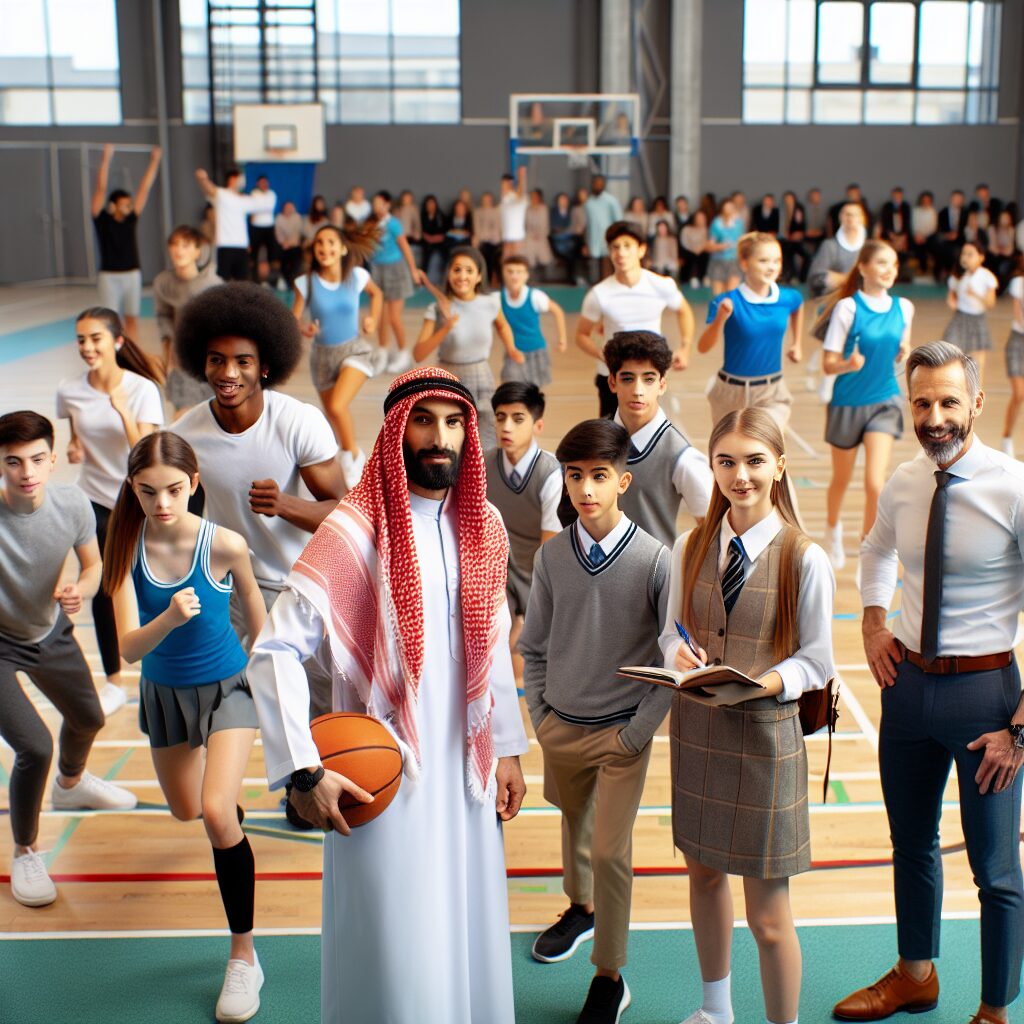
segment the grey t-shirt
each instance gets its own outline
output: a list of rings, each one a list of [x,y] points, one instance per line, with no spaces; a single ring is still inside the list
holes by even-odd
[[[450,298],[452,313],[458,316],[458,320],[440,345],[438,356],[442,361],[456,364],[486,361],[489,357],[494,339],[494,321],[501,312],[501,294],[496,292],[477,295],[469,301]],[[436,303],[432,303],[424,312],[425,320],[443,320],[438,311]]]
[[[49,483],[41,506],[30,515],[14,512],[0,494],[0,635],[21,644],[32,644],[42,641],[54,628],[59,608],[53,596],[69,551],[86,543],[96,534],[95,517],[88,498],[76,485]]]

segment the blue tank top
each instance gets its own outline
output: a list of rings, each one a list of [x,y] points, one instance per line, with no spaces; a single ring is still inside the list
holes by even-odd
[[[157,580],[149,570],[145,553],[145,523],[140,534],[132,569],[141,626],[145,625],[167,609],[174,594],[183,588],[193,587],[201,605],[201,612],[188,622],[175,628],[150,652],[142,657],[142,675],[153,682],[170,687],[192,687],[220,681],[241,672],[247,664],[247,656],[230,623],[229,607],[232,585],[230,573],[221,583],[213,580],[210,569],[210,552],[217,525],[202,519],[191,567],[187,576],[178,581],[169,583]]]
[[[526,352],[537,351],[546,348],[546,341],[540,327],[540,316],[533,307],[531,290],[528,286],[524,288],[524,299],[518,307],[511,306],[507,301],[505,288],[501,288],[501,302],[502,310],[512,330],[515,346],[519,351]]]
[[[317,343],[330,346],[338,345],[356,338],[359,332],[358,323],[360,284],[366,280],[354,268],[335,290],[325,287],[316,273],[307,274],[308,288],[307,302],[311,319],[320,321],[320,330],[316,338]]]
[[[860,291],[853,294],[855,313],[843,350],[843,359],[850,357],[855,343],[865,359],[864,366],[858,371],[836,376],[831,404],[838,407],[860,406],[880,403],[900,394],[894,370],[894,364],[905,329],[905,322],[899,298],[892,297],[890,308],[884,313],[874,312],[860,295]]]

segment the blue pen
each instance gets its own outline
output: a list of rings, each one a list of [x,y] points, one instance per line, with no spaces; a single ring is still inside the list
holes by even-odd
[[[679,635],[690,650],[699,661],[702,660],[700,655],[686,629],[679,621],[675,621],[675,627]]]

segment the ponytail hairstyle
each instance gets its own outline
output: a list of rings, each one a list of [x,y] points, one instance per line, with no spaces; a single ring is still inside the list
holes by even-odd
[[[886,241],[879,239],[867,239],[859,252],[855,263],[838,289],[826,296],[821,312],[812,330],[815,337],[823,338],[836,304],[842,299],[851,297],[863,287],[863,276],[859,268],[871,260],[876,254],[885,249],[895,252],[892,246]]]
[[[738,261],[747,261],[760,246],[772,244],[782,249],[778,239],[775,235],[764,232],[755,231],[744,234],[737,242],[736,252]]]
[[[102,590],[112,597],[132,570],[137,546],[145,517],[141,504],[132,487],[133,478],[143,470],[159,465],[169,466],[186,474],[191,482],[199,471],[196,455],[188,442],[173,432],[159,431],[143,436],[130,451],[127,466],[127,477],[121,486],[116,503],[110,517],[103,555]]]
[[[115,311],[104,307],[91,307],[82,311],[76,318],[76,324],[86,319],[92,319],[100,321],[115,340],[116,353],[116,362],[118,366],[146,378],[158,386],[163,386],[165,376],[158,362],[142,350],[140,346],[126,335],[120,318]],[[116,345],[117,338],[121,341],[120,347]]]
[[[360,224],[350,221],[342,227],[331,224],[325,224],[318,229],[313,238],[313,246],[321,234],[331,232],[335,234],[346,250],[341,261],[341,280],[346,280],[355,266],[365,264],[375,252],[377,243],[382,234],[377,222],[370,218]],[[319,273],[321,268],[313,251],[311,255],[311,273]]]
[[[799,647],[798,606],[801,558],[809,540],[804,533],[791,498],[785,469],[780,479],[772,483],[771,502],[784,524],[795,529],[786,533],[782,545],[778,583],[776,631],[773,641],[773,654],[779,662],[791,655]],[[696,582],[711,547],[717,542],[722,521],[731,504],[715,482],[705,519],[689,536],[683,554],[683,593],[681,620],[696,637],[693,597]],[[713,463],[716,449],[728,434],[737,433],[762,443],[777,457],[785,455],[782,431],[775,420],[764,408],[749,407],[726,414],[715,426],[708,441],[708,454]]]

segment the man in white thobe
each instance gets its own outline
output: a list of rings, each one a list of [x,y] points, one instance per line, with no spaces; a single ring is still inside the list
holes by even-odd
[[[248,675],[260,717],[268,778],[273,789],[293,780],[292,799],[302,816],[328,830],[324,845],[321,1008],[323,1024],[514,1024],[507,895],[501,822],[516,816],[525,791],[518,758],[527,748],[508,647],[509,615],[503,596],[507,543],[498,513],[485,502],[486,482],[471,393],[455,377],[432,367],[397,377],[385,402],[385,423],[361,482],[325,521],[298,560],[253,649]],[[405,777],[393,802],[378,818],[352,831],[337,807],[344,791],[367,798],[353,781],[323,769],[308,726],[308,686],[301,662],[318,650],[326,633],[332,658],[334,710],[365,712],[386,723],[403,751]]]

